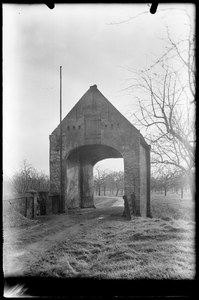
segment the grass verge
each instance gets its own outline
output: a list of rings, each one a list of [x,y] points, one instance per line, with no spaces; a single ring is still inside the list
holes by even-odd
[[[122,278],[129,279],[193,279],[195,275],[195,244],[194,237],[195,224],[191,219],[190,211],[181,216],[183,208],[178,205],[174,205],[168,200],[161,203],[158,209],[156,199],[153,203],[153,212],[156,217],[152,219],[135,217],[130,221],[121,218],[123,207],[117,208],[110,218],[101,219],[94,227],[87,225],[87,231],[80,230],[78,235],[60,242],[53,248],[45,253],[38,262],[37,270],[34,265],[30,270],[31,275],[35,273],[40,276],[67,277],[91,277],[105,279],[118,279]],[[180,219],[179,216],[184,217]]]

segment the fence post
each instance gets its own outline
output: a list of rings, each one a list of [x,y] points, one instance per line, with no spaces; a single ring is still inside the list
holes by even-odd
[[[32,218],[34,218],[34,195],[32,198]]]
[[[24,199],[26,199],[25,202],[25,217],[27,217],[27,197]]]

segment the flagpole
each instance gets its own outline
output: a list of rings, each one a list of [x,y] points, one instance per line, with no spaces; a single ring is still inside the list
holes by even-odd
[[[60,212],[63,212],[63,208],[62,199],[63,195],[62,186],[62,66],[60,66],[60,206],[59,208]]]

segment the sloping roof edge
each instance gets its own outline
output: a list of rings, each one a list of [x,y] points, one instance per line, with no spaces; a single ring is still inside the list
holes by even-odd
[[[149,146],[146,142],[144,138],[140,132],[126,117],[111,103],[101,92],[97,87],[96,83],[95,85],[91,86],[90,87],[83,95],[78,101],[67,114],[63,119],[62,122],[63,123],[64,121],[70,113],[78,104],[87,93],[91,90],[97,90],[106,100],[109,104],[111,106],[122,116],[125,120],[126,121],[130,124],[137,133],[139,133],[141,142],[144,147],[149,147]],[[59,129],[60,125],[59,123],[58,126],[52,131],[51,135],[54,134],[55,131]]]

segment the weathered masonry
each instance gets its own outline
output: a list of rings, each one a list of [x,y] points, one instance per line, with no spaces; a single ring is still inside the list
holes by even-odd
[[[62,121],[62,185],[63,195],[61,201],[61,211],[64,212],[71,208],[82,208],[94,206],[93,186],[93,168],[95,164],[101,160],[108,158],[124,158],[124,191],[128,198],[130,209],[131,207],[131,195],[134,191],[135,197],[135,205],[136,215],[146,217],[151,215],[150,210],[150,147],[145,141],[143,137],[137,129],[110,103],[94,85],[88,90]],[[50,191],[55,193],[60,191],[60,125],[50,134]]]

